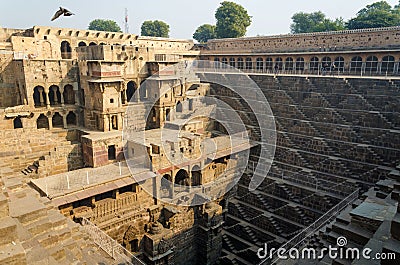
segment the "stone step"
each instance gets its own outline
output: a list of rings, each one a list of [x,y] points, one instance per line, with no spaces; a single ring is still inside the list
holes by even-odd
[[[0,219],[0,246],[6,245],[17,241],[17,235],[16,231],[17,227],[17,221],[10,217],[5,217]]]
[[[41,203],[33,196],[27,196],[22,198],[18,198],[11,200],[9,204],[10,210],[10,216],[18,219],[22,224],[26,225],[42,218],[47,215],[47,210],[45,206]]]
[[[64,228],[59,230],[53,231],[51,230],[45,233],[40,235],[36,238],[41,245],[46,248],[48,248],[60,243],[60,242],[71,238],[71,230],[68,228]]]
[[[16,242],[10,244],[1,246],[0,249],[0,264],[15,265],[22,265],[29,264],[31,263],[27,263],[25,251],[21,244],[22,243]]]

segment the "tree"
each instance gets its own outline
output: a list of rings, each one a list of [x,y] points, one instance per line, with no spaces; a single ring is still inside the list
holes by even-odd
[[[251,18],[248,14],[247,10],[240,5],[233,2],[225,1],[221,3],[221,6],[217,10],[215,16],[217,22],[215,31],[217,38],[232,38],[243,37],[246,33],[247,29],[251,24]]]
[[[342,18],[338,18],[333,20],[326,18],[325,14],[320,11],[310,13],[306,13],[302,12],[296,13],[292,16],[292,24],[290,25],[291,33],[307,33],[314,32],[333,31],[342,30],[346,29],[345,24]]]
[[[162,21],[156,20],[152,21],[144,21],[141,27],[141,35],[143,36],[162,37],[168,38],[169,36],[169,25]]]
[[[204,43],[208,41],[210,39],[215,39],[216,37],[216,32],[215,34],[216,25],[204,24],[200,26],[199,26],[193,35],[193,38],[200,42],[200,43]]]
[[[394,26],[398,26],[400,22],[400,15],[399,4],[393,8],[385,1],[380,1],[367,6],[359,11],[356,17],[349,20],[347,24],[348,28],[351,29],[376,28]]]
[[[104,31],[115,32],[122,32],[120,27],[115,21],[103,19],[96,19],[92,21],[91,21],[88,28],[90,30]]]

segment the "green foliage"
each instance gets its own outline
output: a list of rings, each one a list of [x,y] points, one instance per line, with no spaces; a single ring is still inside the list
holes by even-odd
[[[210,39],[215,39],[216,37],[216,32],[215,34],[216,25],[204,24],[200,26],[199,26],[193,35],[193,38],[199,42],[201,43],[205,43]]]
[[[119,26],[115,21],[103,19],[96,19],[92,21],[91,21],[88,28],[90,30],[104,31],[115,32],[122,32],[120,27]]]
[[[308,33],[313,32],[334,31],[341,30],[345,29],[345,23],[342,18],[340,18],[333,20],[326,18],[325,13],[324,15],[321,11],[317,11],[319,12],[307,13],[302,12],[296,13],[292,16],[292,24],[290,25],[291,33]]]
[[[217,10],[215,16],[217,22],[215,31],[217,38],[233,38],[242,37],[246,34],[247,28],[251,23],[251,18],[248,14],[247,10],[240,5],[233,2],[225,1],[221,3],[221,6]]]
[[[152,21],[144,21],[141,27],[141,35],[143,36],[162,37],[168,38],[170,29],[169,25],[162,21],[156,20]]]
[[[400,24],[400,10],[398,5],[393,8],[385,1],[380,1],[367,6],[359,11],[356,17],[349,20],[347,24],[348,28],[351,29],[376,28],[383,27],[396,26]]]

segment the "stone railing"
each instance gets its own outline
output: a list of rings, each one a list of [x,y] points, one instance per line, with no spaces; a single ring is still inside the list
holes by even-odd
[[[142,265],[146,264],[140,260],[113,239],[87,219],[85,218],[81,218],[81,224],[83,228],[89,235],[96,245],[100,247],[104,251],[111,257],[119,263],[117,264]]]
[[[313,223],[307,227],[279,248],[280,250],[284,249],[286,251],[279,251],[279,255],[282,256],[286,255],[291,249],[295,248],[299,249],[303,242],[313,235],[321,228],[328,223],[334,220],[338,214],[357,199],[359,194],[359,189],[358,189],[344,199],[334,207],[323,215]],[[276,250],[273,254],[260,262],[259,265],[270,264],[274,264],[279,261],[279,257]]]

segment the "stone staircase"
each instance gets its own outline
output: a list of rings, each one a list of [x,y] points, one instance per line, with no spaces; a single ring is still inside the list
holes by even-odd
[[[37,192],[24,183],[25,176],[22,174],[2,178],[0,198],[0,264],[69,264],[98,264],[102,262],[105,264],[113,264],[114,261],[103,252],[97,248],[95,244],[88,239],[88,235],[81,231],[81,227],[70,219],[65,217],[45,198],[40,197]]]

